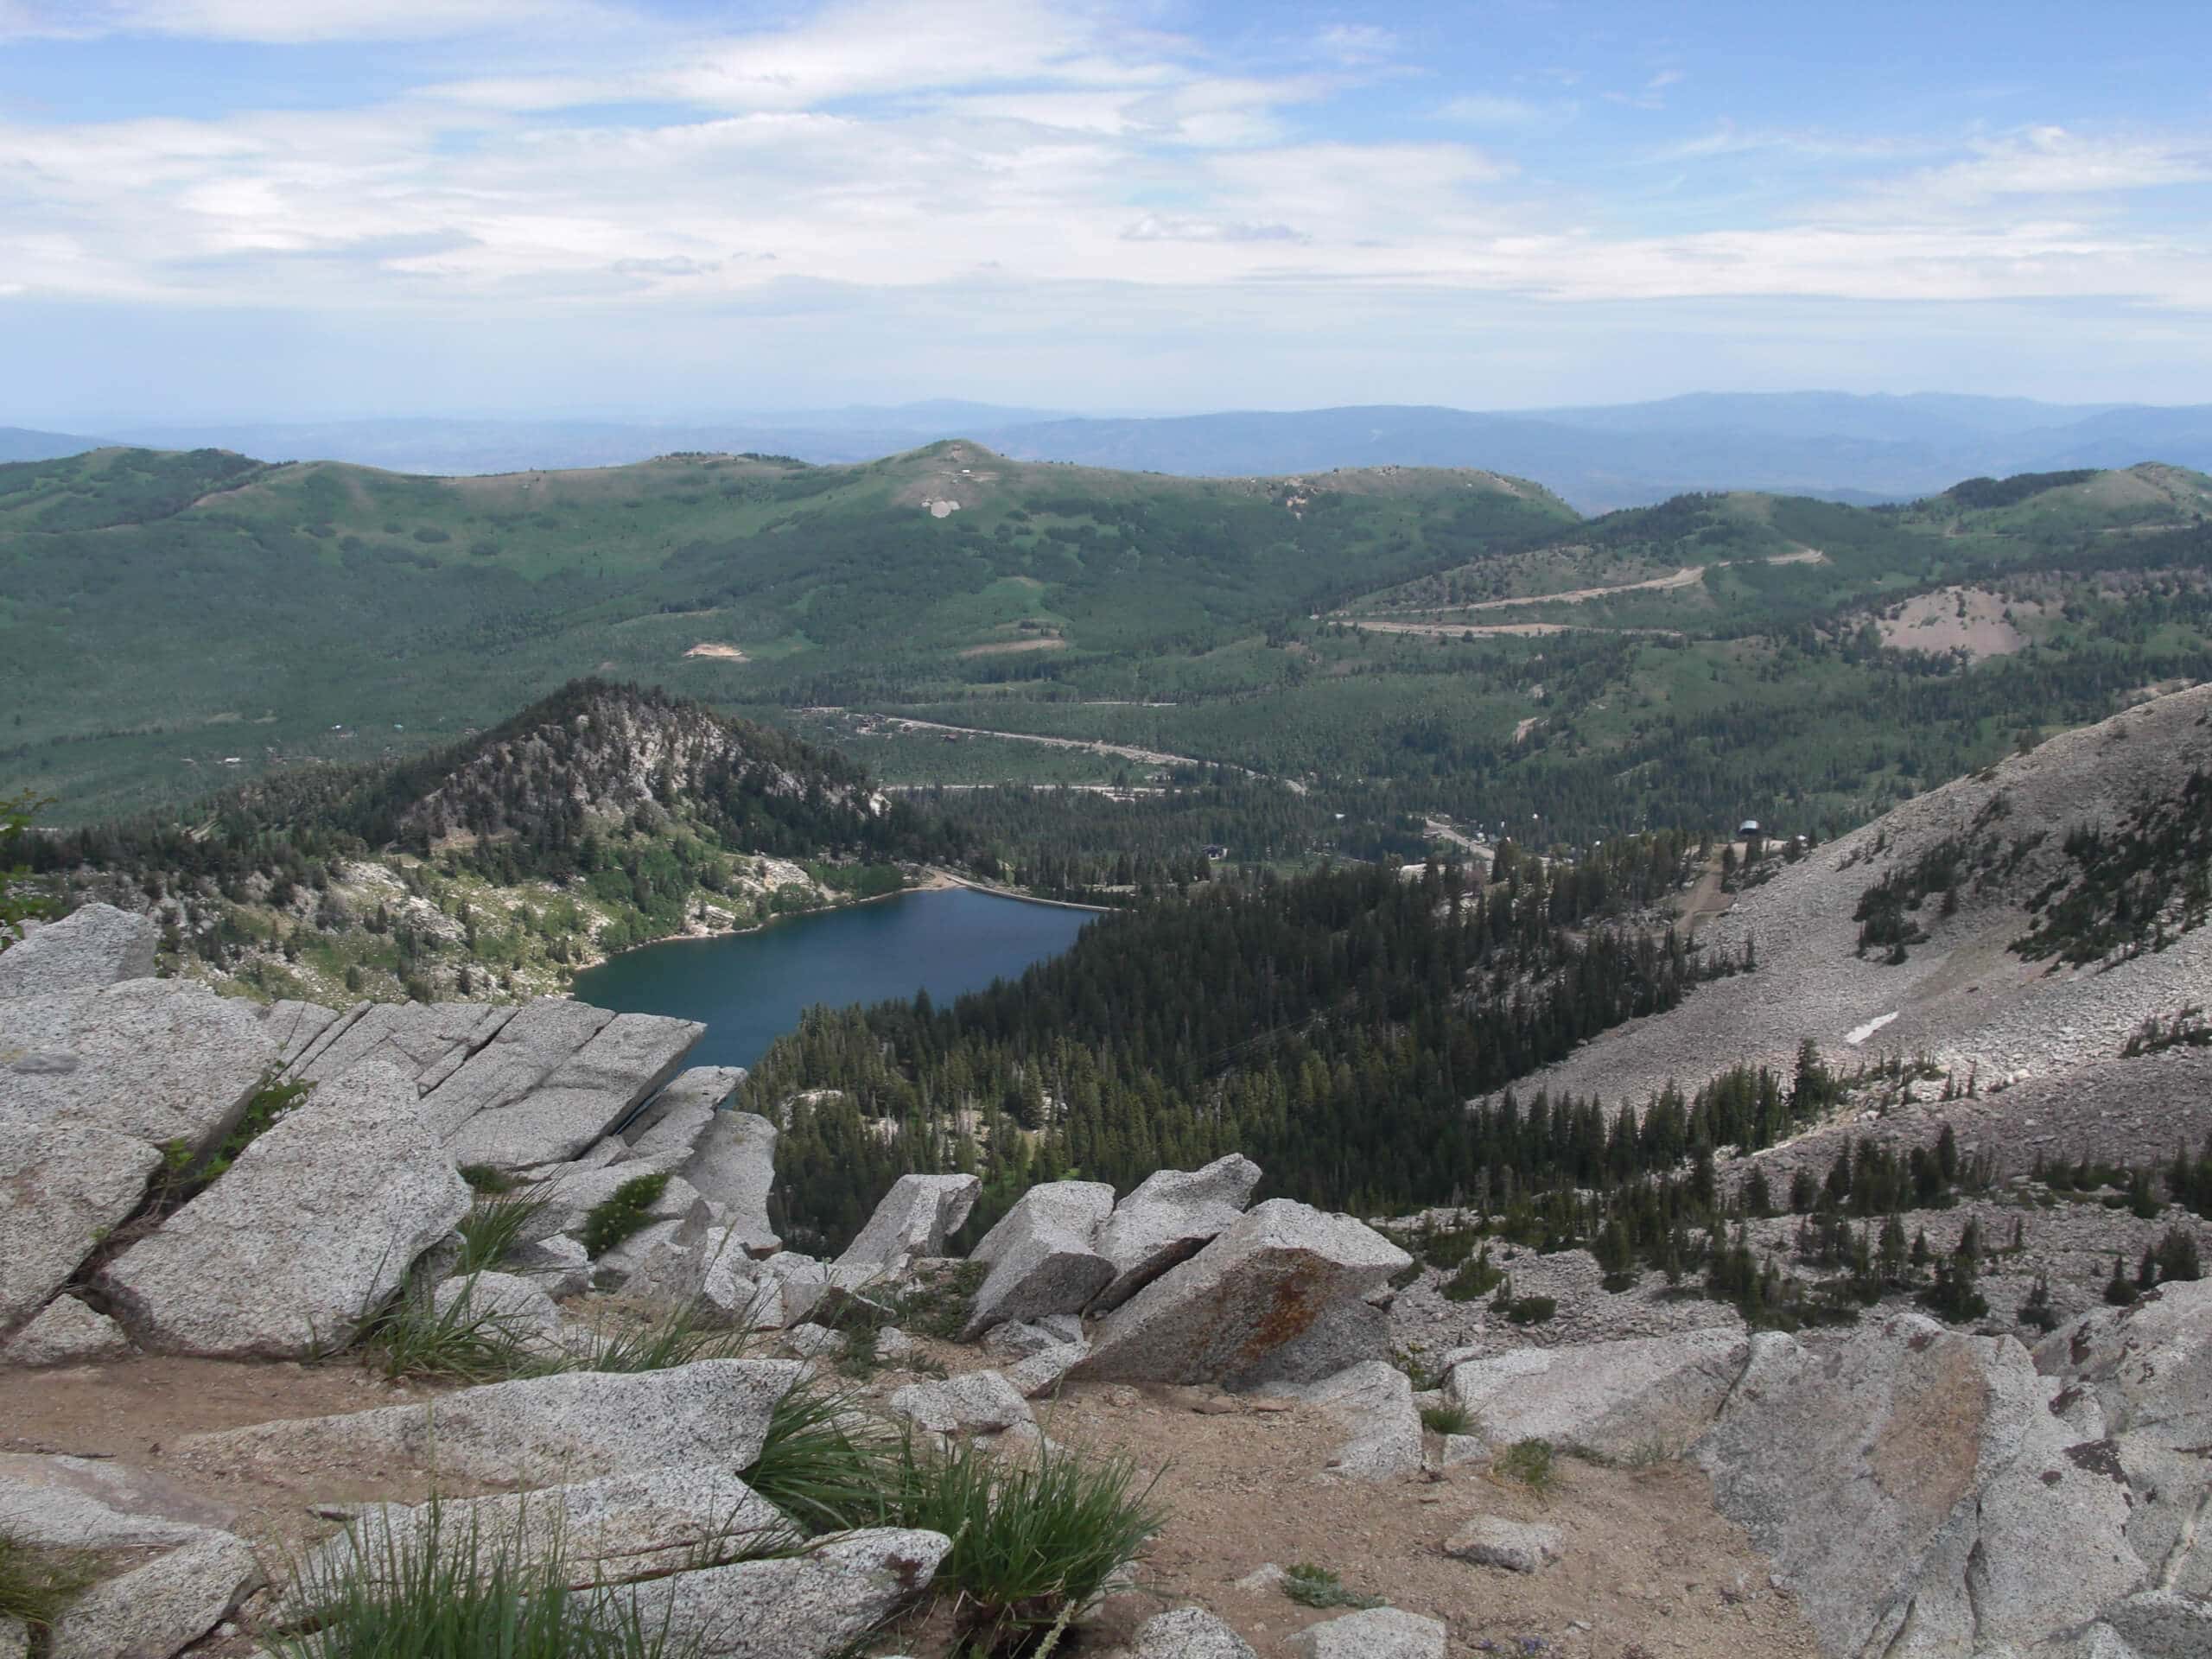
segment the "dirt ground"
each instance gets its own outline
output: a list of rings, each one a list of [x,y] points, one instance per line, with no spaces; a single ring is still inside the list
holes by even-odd
[[[1086,1452],[1127,1455],[1160,1478],[1154,1497],[1169,1515],[1168,1526],[1140,1563],[1135,1590],[1108,1605],[1093,1646],[1165,1608],[1196,1602],[1224,1618],[1264,1656],[1297,1630],[1343,1611],[1304,1608],[1275,1588],[1237,1586],[1262,1565],[1318,1564],[1337,1573],[1346,1586],[1448,1624],[1454,1654],[1520,1653],[1528,1637],[1562,1659],[1719,1659],[1748,1654],[1813,1656],[1818,1649],[1794,1602],[1769,1587],[1769,1568],[1742,1534],[1716,1512],[1703,1473],[1679,1463],[1633,1471],[1560,1460],[1554,1490],[1541,1497],[1474,1465],[1391,1482],[1348,1481],[1322,1473],[1342,1433],[1317,1409],[1194,1411],[1180,1392],[1079,1386],[1040,1415],[1050,1437]],[[1564,1559],[1535,1576],[1468,1565],[1442,1554],[1442,1541],[1478,1514],[1553,1523],[1565,1533]]]
[[[2007,616],[2041,615],[2044,607],[2036,601],[2008,599],[2005,595],[1984,589],[1952,588],[1914,597],[1883,613],[1878,624],[1885,645],[1892,648],[1938,654],[1962,649],[1973,662],[2016,652],[2028,644],[2028,637]]]
[[[1037,1408],[1046,1433],[1078,1452],[1132,1459],[1149,1481],[1167,1525],[1137,1564],[1130,1587],[1107,1601],[1060,1652],[1103,1655],[1128,1642],[1145,1618],[1171,1606],[1200,1604],[1230,1623],[1264,1656],[1300,1628],[1343,1611],[1306,1609],[1268,1585],[1237,1585],[1265,1564],[1326,1566],[1349,1587],[1447,1624],[1454,1656],[1522,1652],[1573,1659],[1722,1659],[1747,1654],[1811,1659],[1817,1650],[1793,1600],[1770,1587],[1767,1566],[1713,1507],[1703,1474],[1680,1463],[1630,1470],[1560,1459],[1554,1490],[1540,1497],[1475,1465],[1383,1482],[1347,1481],[1323,1472],[1343,1432],[1316,1407],[1230,1399],[1214,1391],[1079,1384]],[[318,1508],[380,1499],[420,1502],[429,1494],[423,1471],[399,1466],[271,1468],[188,1454],[176,1443],[196,1432],[426,1399],[429,1390],[393,1388],[359,1368],[142,1357],[102,1366],[0,1376],[0,1452],[75,1455],[153,1471],[156,1486],[211,1506],[275,1562],[293,1557],[334,1527]],[[1468,1518],[1483,1514],[1556,1524],[1566,1534],[1564,1559],[1533,1578],[1465,1564],[1443,1554],[1441,1542]],[[942,1651],[943,1611],[909,1621],[868,1651]],[[956,1370],[982,1363],[976,1351],[929,1346]],[[868,1392],[880,1400],[908,1376],[886,1372]],[[243,1634],[218,1647],[251,1645]]]

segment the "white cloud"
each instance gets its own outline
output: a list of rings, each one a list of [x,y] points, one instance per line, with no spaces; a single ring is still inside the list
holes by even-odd
[[[540,29],[611,20],[613,13],[590,0],[0,0],[0,39],[10,35],[86,37],[111,33],[137,33],[208,40],[275,44],[378,40],[424,41],[527,28]]]
[[[1471,93],[1453,98],[1443,105],[1437,112],[1441,118],[1473,126],[1510,129],[1538,125],[1549,118],[1545,109],[1523,99],[1490,93]]]

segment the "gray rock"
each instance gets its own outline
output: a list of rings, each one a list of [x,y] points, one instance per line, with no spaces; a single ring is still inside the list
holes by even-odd
[[[899,1281],[893,1269],[874,1262],[824,1263],[799,1253],[783,1251],[757,1264],[760,1283],[775,1283],[780,1291],[781,1323],[802,1322],[818,1309],[829,1313],[846,1296],[860,1297],[885,1313]],[[757,1323],[769,1324],[765,1310]]]
[[[1128,1200],[1118,1206],[1099,1236],[1096,1249],[1113,1266],[1113,1276],[1090,1305],[1094,1316],[1112,1311],[1164,1273],[1188,1259],[1236,1223],[1242,1211],[1231,1205],[1213,1201],[1189,1205]]]
[[[487,1270],[438,1282],[432,1294],[433,1306],[440,1314],[448,1313],[458,1305],[466,1301],[469,1317],[482,1317],[496,1324],[500,1330],[520,1342],[550,1336],[561,1327],[561,1316],[546,1290],[531,1279],[515,1274]]]
[[[291,1005],[280,1003],[271,1009],[270,1035],[282,1044],[285,1080],[296,1080],[302,1068],[309,1064],[375,1007],[381,1006],[364,1000],[350,1005],[310,1034],[296,1037],[275,1018],[278,1010]],[[310,1019],[302,1017],[302,1027],[312,1023]]]
[[[1743,1370],[1751,1349],[1746,1337],[1738,1329],[1719,1328],[1657,1337],[1547,1349],[1523,1348],[1453,1365],[1446,1391],[1475,1419],[1469,1430],[1497,1452],[1523,1439],[1542,1439],[1561,1446],[1582,1446],[1610,1456],[1676,1455],[1710,1425]]]
[[[876,1340],[876,1354],[880,1361],[888,1365],[899,1365],[913,1358],[920,1351],[919,1345],[912,1337],[897,1326],[886,1326],[878,1332]]]
[[[38,1313],[0,1351],[0,1363],[29,1368],[80,1363],[119,1357],[132,1351],[129,1339],[114,1322],[73,1297],[60,1296]]]
[[[1444,1624],[1396,1609],[1385,1607],[1352,1613],[1313,1624],[1287,1638],[1285,1645],[1305,1659],[1445,1659],[1448,1633]]]
[[[1387,1362],[1367,1361],[1318,1382],[1284,1389],[1285,1394],[1320,1406],[1349,1435],[1329,1466],[1333,1472],[1357,1478],[1373,1479],[1395,1478],[1419,1469],[1422,1464],[1422,1427],[1408,1377]]]
[[[561,1559],[569,1564],[571,1587],[625,1581],[789,1546],[800,1536],[787,1517],[725,1467],[678,1464],[539,1491],[470,1499],[444,1498],[436,1505],[370,1504],[352,1520],[348,1529],[309,1552],[283,1600],[284,1618],[311,1611],[326,1586],[363,1573],[380,1582],[393,1561],[420,1561],[428,1552],[464,1560],[474,1545],[480,1560],[537,1564]]]
[[[0,1659],[29,1659],[31,1649],[29,1627],[22,1620],[0,1616]]]
[[[1085,1343],[1083,1320],[1073,1314],[1048,1315],[1034,1321],[1009,1321],[993,1326],[981,1340],[984,1351],[1001,1360],[1010,1363],[1052,1349]]]
[[[408,1003],[372,1005],[313,1056],[297,1065],[293,1076],[309,1081],[334,1079],[357,1065],[372,1062],[388,1065],[410,1080],[418,1094],[426,1093],[492,1040],[517,1013],[512,1006],[460,1002]]]
[[[1490,1447],[1480,1436],[1451,1433],[1444,1436],[1439,1463],[1440,1467],[1448,1468],[1485,1459],[1491,1455]]]
[[[1324,1380],[1351,1367],[1389,1357],[1392,1351],[1389,1313],[1363,1299],[1347,1298],[1325,1306],[1306,1329],[1262,1356],[1236,1379],[1236,1387],[1246,1391],[1283,1383],[1301,1383]]]
[[[1146,1179],[1120,1204],[1101,1234],[1097,1249],[1115,1264],[1116,1274],[1091,1304],[1091,1313],[1101,1315],[1122,1304],[1151,1281],[1192,1255],[1230,1226],[1244,1210],[1262,1175],[1258,1166],[1238,1154],[1230,1154],[1193,1172],[1160,1171]]]
[[[213,1629],[264,1580],[255,1554],[242,1540],[225,1532],[209,1532],[142,1566],[93,1586],[72,1602],[53,1630],[49,1659],[167,1659]]]
[[[708,1116],[727,1104],[748,1074],[745,1067],[703,1066],[684,1069],[620,1128],[620,1137],[635,1154],[643,1155],[679,1147],[689,1149]]]
[[[156,1472],[112,1460],[0,1453],[0,1534],[26,1546],[66,1550],[104,1550],[176,1546],[234,1525],[233,1513]]]
[[[680,1166],[682,1176],[712,1203],[724,1206],[727,1224],[735,1229],[747,1250],[756,1256],[772,1254],[781,1243],[769,1223],[766,1205],[774,1178],[774,1154],[779,1134],[773,1125],[759,1115],[724,1110],[713,1112],[696,1138],[694,1151]]]
[[[593,1264],[582,1243],[569,1235],[556,1234],[521,1246],[512,1252],[507,1265],[512,1272],[532,1280],[550,1296],[558,1299],[582,1294],[590,1287]]]
[[[626,1013],[616,1016],[518,1099],[482,1106],[448,1137],[455,1161],[518,1169],[575,1157],[603,1136],[671,1077],[706,1030],[702,1024],[652,1015]],[[527,1009],[510,1021],[499,1038],[426,1098],[435,1100],[502,1046],[509,1032],[530,1013]]]
[[[1099,1323],[1092,1332],[1093,1349],[1076,1375],[1103,1380],[1236,1383],[1256,1372],[1274,1351],[1306,1332],[1335,1305],[1359,1300],[1413,1260],[1364,1224],[1278,1198],[1261,1205],[1186,1262],[1174,1268]]]
[[[568,999],[542,997],[518,1008],[494,1038],[423,1096],[424,1119],[443,1140],[453,1141],[477,1115],[512,1108],[575,1055],[616,1018],[611,1012]],[[573,1156],[604,1129],[564,1152],[529,1161],[540,1164]]]
[[[1558,1527],[1544,1523],[1519,1522],[1498,1516],[1474,1516],[1444,1541],[1445,1554],[1466,1562],[1528,1574],[1538,1573],[1546,1565],[1559,1560],[1563,1552],[1563,1535]]]
[[[102,903],[86,904],[60,921],[36,928],[0,954],[0,1001],[79,989],[99,989],[123,981],[152,977],[158,931],[151,918],[127,912]]]
[[[1696,1459],[1712,1478],[1718,1503],[1786,1577],[1827,1652],[1884,1651],[1909,1619],[1922,1650],[1970,1650],[1978,1617],[1967,1578],[1977,1541],[1980,1492],[2014,1455],[2049,1395],[2016,1342],[1960,1335],[1916,1315],[1898,1315],[1818,1343],[1770,1334],[1755,1338],[1749,1366],[1713,1428],[1694,1446]],[[2085,1605],[2075,1623],[2086,1623],[2096,1609]]]
[[[278,1049],[277,1065],[287,1069],[303,1058],[321,1036],[346,1015],[320,1004],[293,999],[282,999],[262,1011],[264,1029]]]
[[[2204,1659],[2212,1654],[2212,1604],[2169,1589],[2152,1589],[2130,1596],[2107,1611],[2105,1623],[2145,1659]]]
[[[997,1371],[981,1370],[918,1384],[910,1384],[893,1392],[888,1403],[893,1413],[908,1419],[925,1432],[940,1433],[1000,1432],[1018,1424],[1033,1423],[1034,1418],[1024,1396]]]
[[[207,1151],[226,1133],[276,1063],[277,1051],[251,1005],[182,982],[136,978],[100,990],[76,990],[0,1003],[0,1056],[35,1053],[50,1060],[72,1056],[73,1066],[45,1065],[28,1072],[13,1065],[0,1070],[0,1116],[101,1128],[161,1147],[175,1141],[194,1154]]]
[[[780,1339],[781,1344],[787,1351],[802,1359],[836,1357],[843,1353],[849,1345],[849,1338],[842,1333],[812,1323],[803,1323],[785,1328]]]
[[[1055,1391],[1068,1374],[1089,1353],[1089,1343],[1081,1338],[1072,1343],[1058,1344],[1033,1353],[1007,1367],[1003,1373],[1007,1382],[1026,1398],[1035,1399]]]
[[[838,1259],[841,1268],[874,1264],[902,1268],[914,1258],[943,1256],[948,1237],[965,1222],[980,1192],[980,1179],[971,1175],[910,1174],[900,1177],[876,1208],[867,1224]]]
[[[0,1112],[0,1331],[33,1313],[67,1281],[105,1236],[137,1207],[162,1155],[146,1142],[104,1128],[82,1124],[29,1122]]]
[[[251,1143],[221,1178],[102,1270],[99,1281],[124,1326],[150,1351],[218,1356],[302,1357],[349,1340],[360,1322],[398,1287],[415,1257],[448,1230],[469,1209],[470,1191],[416,1113],[411,1084],[391,1068],[368,1062],[328,1083]]]
[[[826,1659],[843,1653],[929,1586],[951,1541],[938,1533],[882,1528],[830,1535],[798,1556],[735,1564],[654,1580],[619,1592],[644,1630],[665,1633],[670,1651],[696,1654],[699,1659]]]
[[[777,1328],[785,1323],[782,1282],[761,1273],[746,1252],[739,1229],[708,1226],[694,1243],[684,1243],[683,1232],[649,1251],[625,1287],[630,1293],[696,1305],[700,1313],[727,1325],[746,1328]]]
[[[1147,1621],[1138,1632],[1131,1659],[1257,1659],[1254,1650],[1227,1624],[1211,1614],[1196,1607],[1186,1607],[1160,1614]]]
[[[1221,1203],[1241,1211],[1248,1205],[1262,1173],[1259,1166],[1241,1154],[1224,1155],[1193,1172],[1166,1170],[1155,1172],[1132,1191],[1124,1203],[1133,1205],[1163,1203],[1194,1207]]]
[[[980,1243],[970,1259],[988,1264],[990,1270],[976,1293],[963,1335],[969,1338],[1001,1322],[1079,1313],[1114,1275],[1114,1264],[1094,1248],[1099,1233],[1114,1210],[1114,1188],[1105,1182],[1058,1181],[1033,1185]]]
[[[461,1389],[426,1404],[271,1423],[191,1436],[181,1443],[188,1449],[222,1458],[266,1458],[289,1466],[360,1459],[388,1459],[474,1480],[550,1484],[681,1464],[711,1464],[742,1470],[758,1457],[773,1405],[798,1381],[802,1367],[786,1361],[709,1360],[659,1371],[630,1374],[571,1373]]]

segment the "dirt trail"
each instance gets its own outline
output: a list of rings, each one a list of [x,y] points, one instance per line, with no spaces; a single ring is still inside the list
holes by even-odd
[[[1302,795],[1307,792],[1305,785],[1289,779],[1270,779],[1270,775],[1227,762],[1209,761],[1194,757],[1098,741],[968,727],[889,715],[870,715],[864,717],[906,729],[932,731],[963,736],[1001,739],[1123,759],[1154,766],[1221,766],[1245,776],[1281,783],[1294,792]],[[845,710],[814,709],[810,713],[842,713]]]
[[[1340,615],[1331,619],[1364,632],[1458,638],[1471,636],[1500,636],[1535,637],[1573,632],[1605,632],[1612,633],[1686,638],[1679,630],[1658,628],[1605,628],[1598,625],[1540,622],[1471,626],[1464,623],[1374,619]]]

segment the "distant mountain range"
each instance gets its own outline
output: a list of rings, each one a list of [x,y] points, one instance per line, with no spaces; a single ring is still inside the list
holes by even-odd
[[[43,459],[111,441],[167,448],[221,448],[268,458],[336,459],[407,473],[467,474],[614,465],[680,451],[756,452],[823,463],[870,460],[950,435],[975,437],[1014,457],[1188,475],[1269,475],[1381,464],[1477,467],[1541,480],[1586,513],[1654,503],[1686,491],[1732,488],[1810,495],[1862,505],[1928,496],[1967,476],[2124,466],[2147,460],[2212,468],[2212,405],[2052,404],[2022,399],[1927,394],[1899,397],[1808,392],[1770,394],[1697,393],[1648,404],[1478,413],[1442,407],[1372,405],[1290,412],[1231,411],[1175,417],[1101,417],[956,401],[760,413],[722,420],[656,424],[612,422],[418,419],[195,426],[121,424],[100,438],[0,427],[0,460]]]

